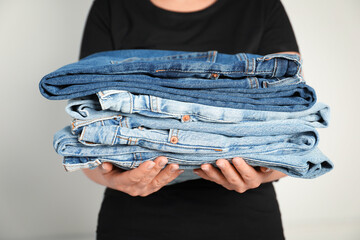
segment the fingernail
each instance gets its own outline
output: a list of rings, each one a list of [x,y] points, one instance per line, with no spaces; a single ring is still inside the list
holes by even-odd
[[[181,170],[179,170],[179,174],[181,174],[185,171],[183,169]]]
[[[234,165],[238,165],[236,166],[240,165],[240,159],[236,158],[235,157],[232,161]]]
[[[102,171],[107,171],[107,168],[104,166],[107,166],[102,164],[101,167]]]
[[[219,168],[223,168],[224,167],[224,163],[222,162],[218,163],[217,165]]]
[[[153,168],[155,165],[155,163],[153,162],[149,162],[151,163],[148,163],[147,169],[149,170]]]
[[[167,161],[166,159],[161,159],[159,163],[160,168],[161,167],[164,167],[166,165]]]
[[[201,169],[204,171],[208,171],[209,170],[209,166],[208,165],[205,165],[201,166]]]
[[[195,171],[192,171],[196,174],[199,175],[199,172]]]
[[[172,167],[171,165],[170,171],[173,172],[174,172],[179,169],[179,166],[177,165],[173,165]]]

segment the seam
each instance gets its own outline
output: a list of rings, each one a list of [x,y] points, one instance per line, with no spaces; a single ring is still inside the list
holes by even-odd
[[[215,73],[222,74],[227,73],[225,74],[234,73],[249,73],[245,71],[202,71],[204,72],[196,71],[187,71],[180,69],[157,69],[159,70],[155,70],[155,72],[168,72],[166,71],[172,72],[176,72],[193,73],[209,73],[207,74]],[[262,73],[269,74],[273,74],[273,71],[257,71],[257,74]],[[139,70],[144,70],[142,69],[136,69]]]

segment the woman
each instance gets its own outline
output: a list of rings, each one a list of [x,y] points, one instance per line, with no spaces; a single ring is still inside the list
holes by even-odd
[[[254,239],[284,239],[279,208],[272,182],[286,175],[280,172],[263,168],[256,169],[246,164],[242,158],[234,158],[231,162],[220,158],[216,163],[218,169],[206,163],[194,171],[200,178],[193,181],[194,176],[179,176],[184,172],[175,164],[166,165],[167,161],[166,157],[159,157],[155,160],[143,163],[137,169],[123,171],[106,162],[94,170],[84,170],[85,174],[93,181],[107,187],[98,220],[97,239]],[[298,49],[294,34],[284,8],[279,0],[133,0],[95,0],[88,17],[83,37],[80,58],[96,52],[123,49],[155,49],[189,51],[197,52],[213,50],[230,54],[245,52],[264,55],[269,53],[284,52],[297,53]],[[175,179],[182,183],[166,185]]]

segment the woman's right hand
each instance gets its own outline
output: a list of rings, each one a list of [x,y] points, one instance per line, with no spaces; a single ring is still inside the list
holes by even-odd
[[[152,161],[147,161],[139,165],[139,167],[131,170],[125,171],[113,166],[111,163],[104,163],[95,169],[92,170],[88,169],[83,169],[84,174],[95,182],[108,187],[128,194],[132,196],[140,196],[145,197],[157,191],[183,173],[183,170],[179,170],[179,165],[175,164],[170,164],[164,168],[168,161],[166,157],[161,156]]]

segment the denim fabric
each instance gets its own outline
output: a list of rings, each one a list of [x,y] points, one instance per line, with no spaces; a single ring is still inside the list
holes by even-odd
[[[195,122],[238,123],[246,121],[252,121],[256,122],[276,120],[296,119],[305,121],[309,126],[318,127],[328,127],[330,111],[328,106],[322,103],[317,102],[314,106],[307,110],[298,112],[283,112],[261,111],[242,109],[222,108],[192,103],[182,102],[146,95],[134,95],[127,91],[111,90],[97,93],[98,98],[93,97],[72,99],[68,101],[66,108],[66,112],[72,117],[76,119],[85,120],[107,117],[120,114],[131,114],[136,113],[148,117],[180,119],[184,123]],[[142,120],[147,121],[143,117]]]
[[[317,177],[329,171],[333,168],[333,164],[317,148],[304,154],[302,153],[278,155],[264,154],[246,154],[242,155],[238,152],[211,154],[187,154],[160,152],[147,149],[137,146],[124,146],[120,145],[95,147],[90,146],[86,146],[78,142],[77,137],[72,135],[70,127],[66,127],[55,134],[54,139],[54,147],[57,152],[64,157],[63,165],[69,172],[83,168],[92,168],[96,167],[103,162],[110,162],[123,169],[130,169],[135,168],[144,161],[153,160],[159,156],[165,156],[169,159],[169,163],[178,163],[182,169],[190,169],[199,168],[201,164],[206,163],[214,164],[216,160],[222,158],[229,159],[239,156],[243,157],[247,163],[253,166],[259,166],[268,167],[285,173],[290,176],[304,178],[312,178]]]
[[[229,78],[241,78],[249,76],[255,76],[267,78],[276,78],[281,77],[294,76],[300,73],[301,67],[300,56],[293,54],[271,54],[263,56],[259,55],[242,53],[234,54],[223,54],[216,51],[200,52],[193,52],[158,50],[133,49],[131,50],[122,50],[102,52],[93,54],[75,63],[69,64],[46,76],[47,80],[71,74],[90,74],[103,75],[114,74],[118,75],[135,74],[147,74],[153,76],[176,78],[185,78],[192,77],[208,79],[213,79],[221,76],[225,76]],[[214,76],[214,73],[219,75]]]
[[[127,117],[121,116],[106,117],[87,121],[81,120],[75,120],[72,124],[72,133],[79,135],[79,142],[92,146],[111,145],[137,145],[142,147],[165,152],[186,153],[197,153],[210,154],[220,152],[229,152],[236,151],[242,154],[248,153],[271,154],[287,154],[312,150],[317,144],[318,134],[314,128],[305,124],[304,121],[295,119],[260,122],[247,122],[235,124],[229,124],[207,123],[197,122],[184,124],[175,119],[162,119],[142,117],[132,115]],[[184,128],[193,131],[180,130]]]
[[[305,84],[300,74],[301,65],[297,55],[275,54],[263,56],[247,54],[238,54],[234,55],[220,54],[214,51],[203,53],[191,53],[155,50],[121,50],[95,54],[76,63],[71,64],[45,76],[40,83],[40,92],[49,99],[67,99],[89,95],[103,90],[124,90],[139,94],[146,94],[179,101],[198,103],[212,106],[272,111],[300,111],[310,108],[316,100],[315,92],[312,88]]]
[[[137,128],[145,128],[161,130],[180,129],[178,130],[192,131],[202,133],[210,133],[219,134],[232,137],[259,136],[268,136],[294,134],[299,134],[309,132],[314,132],[315,130],[313,123],[298,119],[290,119],[266,121],[247,121],[236,123],[228,123],[196,122],[191,122],[183,123],[179,120],[175,119],[154,118],[142,116],[137,114],[123,114],[119,115],[107,116],[89,120],[81,120],[75,119],[72,123],[74,134],[79,134],[82,127],[118,126],[124,128],[128,128],[132,129]]]

